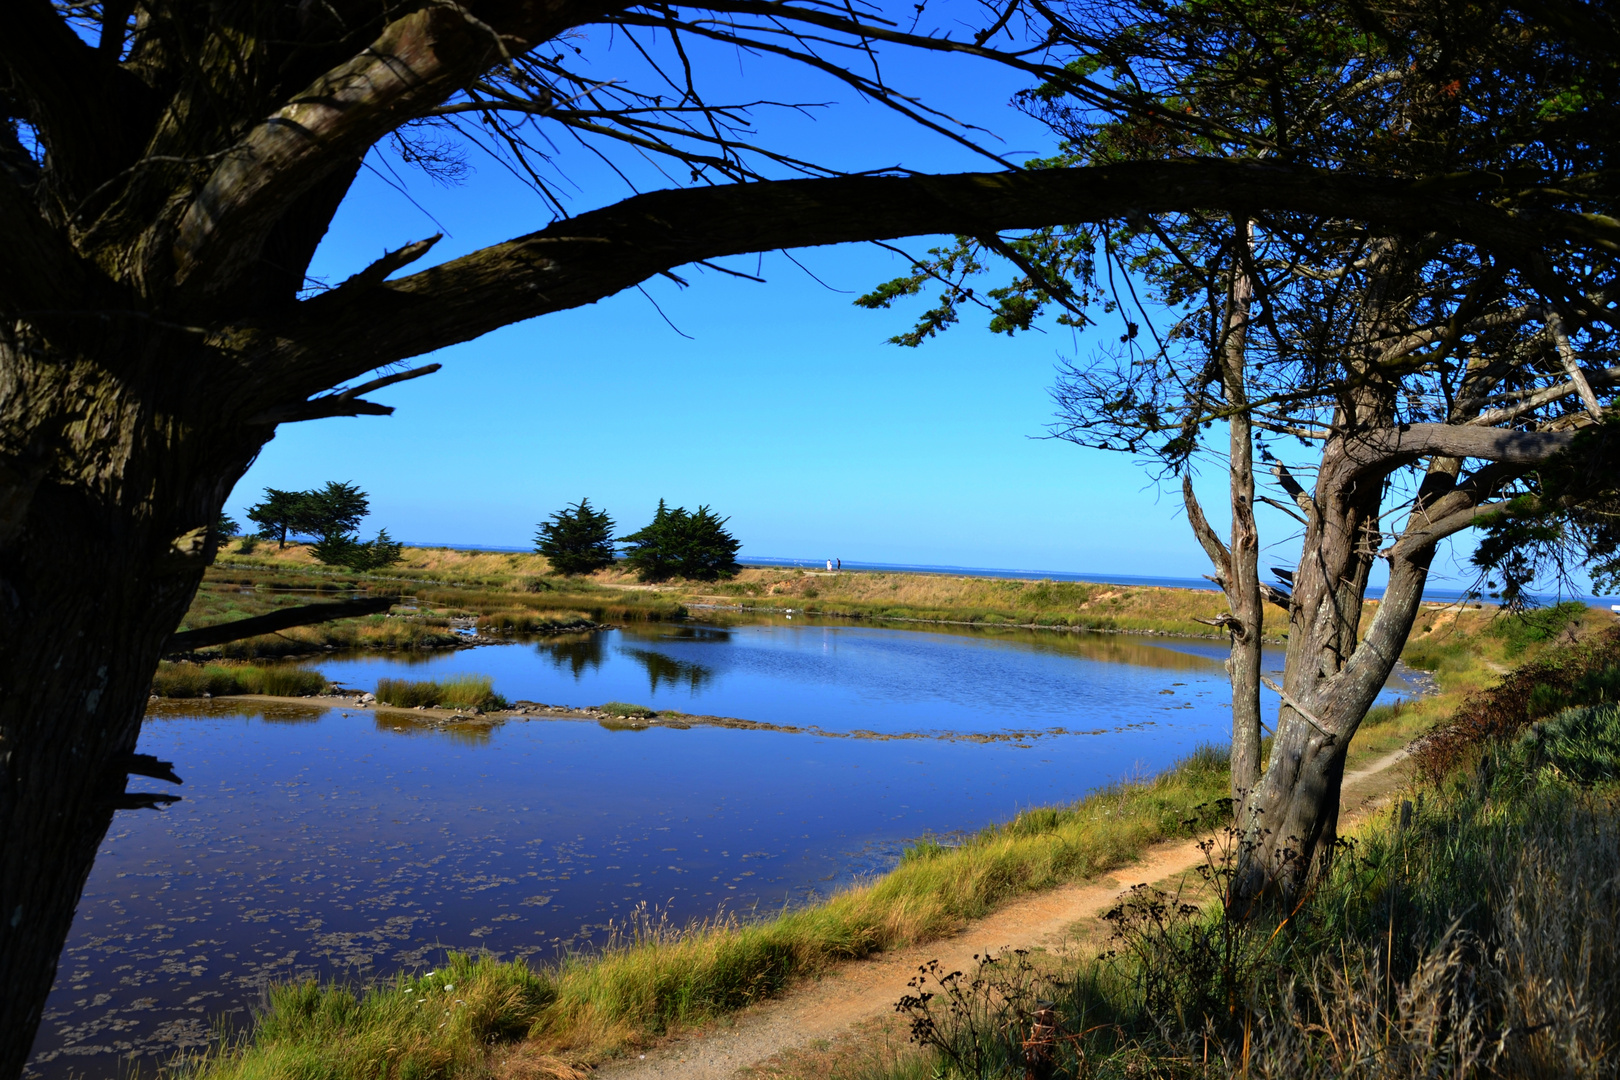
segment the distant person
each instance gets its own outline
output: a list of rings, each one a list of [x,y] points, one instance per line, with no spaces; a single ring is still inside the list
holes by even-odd
[[[837,565],[837,570],[841,572],[841,559],[836,559],[835,561]]]
[[[826,568],[830,573],[833,569],[833,560],[827,560],[826,564]]]

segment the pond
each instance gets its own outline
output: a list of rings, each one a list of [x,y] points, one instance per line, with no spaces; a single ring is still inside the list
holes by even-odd
[[[611,730],[585,720],[516,719],[480,732],[424,728],[406,712],[194,702],[164,703],[144,724],[139,750],[176,763],[185,800],[163,811],[119,811],[91,874],[37,1040],[30,1075],[115,1077],[123,1060],[204,1045],[219,1019],[244,1027],[269,981],[308,976],[364,981],[437,963],[448,948],[545,959],[592,943],[642,905],[679,923],[800,904],[893,865],[909,841],[976,830],[1032,805],[1069,801],[1103,784],[1160,770],[1202,743],[1225,741],[1230,717],[1219,641],[1026,631],[947,633],[772,618],[728,626],[658,625],[410,658],[376,655],[323,658],[318,667],[343,685],[370,688],[379,677],[435,678],[462,671],[489,674],[505,697],[577,706],[619,699],[665,709],[816,729],[813,734],[719,728]]]

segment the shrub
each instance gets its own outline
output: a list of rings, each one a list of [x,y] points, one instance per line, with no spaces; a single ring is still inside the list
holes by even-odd
[[[615,560],[613,534],[614,522],[606,512],[592,509],[587,499],[582,498],[579,503],[554,513],[548,521],[540,524],[535,537],[535,550],[546,557],[554,572],[569,576],[589,574],[612,565]]]
[[[1566,601],[1547,608],[1538,608],[1504,615],[1491,623],[1487,632],[1503,640],[1506,645],[1506,654],[1510,657],[1516,656],[1532,645],[1551,641],[1586,613],[1586,605],[1573,601]]]
[[[1527,776],[1589,784],[1620,780],[1620,704],[1570,708],[1543,722],[1532,725],[1514,744],[1509,756],[1512,763]]]
[[[1435,779],[1445,776],[1473,749],[1493,740],[1510,739],[1534,720],[1569,705],[1598,703],[1620,683],[1620,627],[1612,627],[1598,636],[1572,645],[1556,647],[1542,657],[1511,672],[1495,686],[1470,696],[1454,715],[1452,720],[1425,738],[1414,753],[1415,760],[1428,776]]]

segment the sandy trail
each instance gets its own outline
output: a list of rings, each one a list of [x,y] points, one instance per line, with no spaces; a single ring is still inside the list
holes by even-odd
[[[948,938],[844,964],[778,998],[756,1006],[708,1028],[673,1039],[636,1058],[605,1062],[594,1074],[608,1080],[728,1080],[740,1070],[762,1062],[783,1051],[834,1038],[861,1021],[892,1014],[893,1006],[920,965],[935,959],[948,969],[972,970],[974,955],[1011,948],[1060,948],[1075,937],[1076,925],[1106,912],[1129,882],[1159,882],[1186,872],[1205,861],[1194,840],[1161,843],[1148,848],[1138,862],[1121,870],[1112,878],[1076,883],[1016,900]],[[1344,777],[1340,817],[1346,821],[1367,812],[1398,784],[1396,766],[1409,755],[1403,747]]]

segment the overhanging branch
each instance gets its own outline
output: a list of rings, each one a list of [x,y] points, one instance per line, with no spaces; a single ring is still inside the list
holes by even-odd
[[[1269,208],[1378,222],[1380,228],[1429,234],[1438,231],[1497,252],[1507,260],[1530,259],[1554,240],[1620,250],[1620,228],[1568,215],[1527,222],[1471,197],[1481,178],[1442,183],[1365,177],[1265,162],[1194,159],[1066,169],[901,177],[851,177],[763,182],[662,191],[642,195],[351,296],[328,294],[300,303],[298,324],[277,327],[281,357],[315,389],[390,362],[467,340],[516,321],[595,302],[673,267],[694,261],[756,251],[943,233],[972,235],[1051,224],[1091,222],[1190,208]]]
[[[392,597],[369,597],[359,599],[303,605],[284,609],[260,616],[173,634],[165,645],[165,654],[173,655],[300,626],[383,613],[389,610],[397,600]]]

